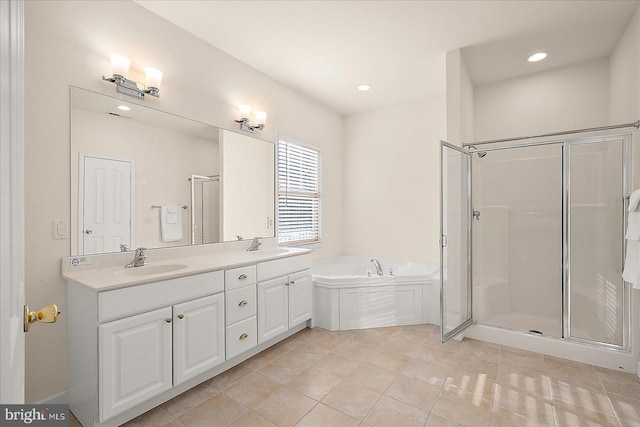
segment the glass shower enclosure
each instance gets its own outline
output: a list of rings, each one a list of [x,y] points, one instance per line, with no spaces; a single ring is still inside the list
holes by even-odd
[[[441,267],[442,277],[441,308],[443,341],[454,336],[473,323],[622,350],[629,350],[629,308],[630,288],[622,279],[626,209],[630,187],[630,135],[605,136],[498,146],[489,144],[470,151],[441,142],[442,201],[441,206]]]

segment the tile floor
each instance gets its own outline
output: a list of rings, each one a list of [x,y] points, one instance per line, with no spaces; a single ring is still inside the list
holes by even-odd
[[[609,426],[640,427],[640,379],[633,375],[557,358],[469,339],[440,344],[438,328],[432,325],[420,325],[339,332],[331,332],[320,329],[306,329],[256,356],[127,423],[126,427],[143,426],[185,427],[198,426],[427,426],[509,426]]]

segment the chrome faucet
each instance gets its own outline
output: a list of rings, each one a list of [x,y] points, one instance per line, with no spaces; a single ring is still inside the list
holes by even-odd
[[[259,246],[263,243],[259,242],[260,237],[254,237],[250,246],[247,250],[248,251],[255,251],[259,249]]]
[[[130,250],[128,246],[129,245],[124,244],[120,244],[120,251],[123,252],[128,252]]]
[[[146,261],[147,256],[145,254],[146,248],[137,248],[135,251],[134,259],[128,264],[124,266],[126,268],[139,267],[143,266],[147,266],[148,264]]]
[[[383,271],[382,267],[380,263],[377,259],[374,258],[369,261],[373,263],[374,263],[376,270],[377,275],[379,276],[383,276]]]

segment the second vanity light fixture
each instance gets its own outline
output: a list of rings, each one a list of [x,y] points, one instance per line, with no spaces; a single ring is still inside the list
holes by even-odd
[[[146,94],[159,98],[159,89],[163,74],[161,71],[153,68],[145,68],[146,85],[130,80],[125,77],[128,71],[131,62],[129,58],[125,56],[117,54],[111,54],[110,57],[112,69],[112,77],[102,77],[103,80],[115,83],[117,92],[143,100]]]
[[[257,129],[262,130],[265,126],[267,113],[263,111],[255,111],[256,125],[250,123],[249,118],[251,111],[251,106],[249,105],[243,104],[239,106],[239,118],[234,121],[240,124],[240,129],[249,132],[253,132]]]

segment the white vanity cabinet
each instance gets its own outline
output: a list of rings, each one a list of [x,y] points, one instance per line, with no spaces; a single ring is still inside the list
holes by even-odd
[[[312,318],[313,300],[313,286],[310,265],[310,260],[308,256],[300,256],[295,262],[286,264],[279,260],[269,261],[257,264],[258,320],[258,344],[263,343],[299,324]],[[295,272],[287,274],[293,270]]]
[[[225,277],[226,321],[226,335],[227,359],[231,359],[253,348],[258,345],[257,335],[256,264],[249,266],[226,270]]]

